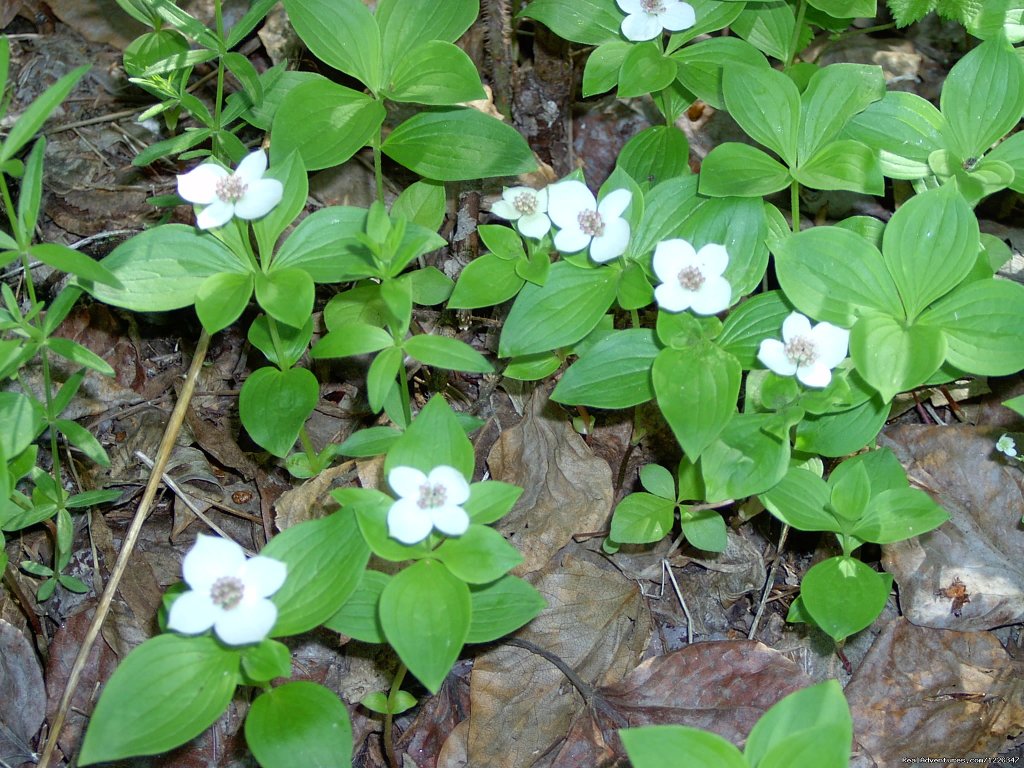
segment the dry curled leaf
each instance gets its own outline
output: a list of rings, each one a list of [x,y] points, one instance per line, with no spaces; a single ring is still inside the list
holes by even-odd
[[[0,764],[14,766],[33,759],[31,741],[43,722],[46,696],[40,663],[31,645],[24,635],[13,626],[5,621],[0,620]]]

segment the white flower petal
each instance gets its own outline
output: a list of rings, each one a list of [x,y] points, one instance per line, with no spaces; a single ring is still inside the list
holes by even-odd
[[[782,334],[783,340],[787,343],[798,337],[810,338],[811,326],[809,319],[805,316],[796,312],[792,312],[784,321],[782,327]]]
[[[622,255],[628,246],[630,234],[629,224],[623,219],[617,218],[605,222],[604,234],[593,239],[590,248],[590,255],[593,260],[602,263],[609,261]]]
[[[630,14],[622,21],[621,28],[622,33],[629,41],[644,41],[653,39],[661,33],[663,28],[657,16],[644,12]]]
[[[281,200],[283,196],[283,185],[280,181],[273,179],[259,179],[249,183],[246,192],[242,198],[235,203],[234,210],[235,215],[246,220],[251,220],[259,218],[270,212]]]
[[[536,201],[536,213],[547,213],[549,202],[549,197],[547,187],[535,191]]]
[[[462,507],[454,504],[447,504],[442,507],[436,508],[431,512],[433,526],[443,533],[450,536],[460,536],[465,533],[469,525],[469,517]]]
[[[267,156],[262,149],[251,153],[242,160],[237,167],[235,173],[245,184],[250,184],[261,179],[267,168]]]
[[[642,5],[641,0],[616,0],[617,4],[622,11],[628,14],[638,13],[642,11]]]
[[[556,249],[563,253],[575,253],[580,251],[587,247],[591,240],[591,236],[583,232],[575,223],[574,226],[563,228],[554,236],[554,244]]]
[[[262,556],[256,556],[245,561],[237,572],[237,576],[242,580],[246,594],[251,593],[261,598],[268,597],[278,591],[284,583],[287,575],[287,567],[285,563],[270,557]]]
[[[692,308],[695,313],[702,315],[714,315],[728,308],[731,302],[731,287],[728,281],[720,276],[707,277],[706,281],[699,291],[695,292],[692,303]]]
[[[446,500],[447,504],[460,505],[468,500],[470,492],[469,485],[461,472],[451,466],[441,465],[431,470],[428,476],[428,483],[443,485],[446,491]]]
[[[682,239],[675,238],[659,242],[656,247],[652,263],[653,271],[662,283],[676,282],[678,274],[684,267],[693,262],[696,254],[691,244]]]
[[[540,239],[544,237],[551,228],[551,223],[546,213],[539,212],[521,217],[516,225],[520,233],[525,236],[536,239]]]
[[[682,288],[678,281],[673,280],[662,284],[656,287],[654,293],[656,301],[661,309],[670,312],[680,312],[689,308],[693,293]]]
[[[218,578],[235,575],[245,561],[244,550],[236,543],[224,538],[199,534],[195,543],[183,560],[183,579],[193,590],[207,591]]]
[[[604,197],[600,202],[597,208],[598,212],[605,221],[620,217],[625,210],[629,207],[632,199],[632,193],[627,189],[616,189]]]
[[[414,467],[398,466],[391,470],[388,475],[388,484],[401,498],[418,498],[421,486],[427,481],[427,475]]]
[[[211,163],[204,163],[186,174],[177,176],[177,192],[185,200],[195,204],[206,205],[216,201],[216,187],[218,182],[228,176],[229,172],[218,165]]]
[[[269,600],[261,598],[253,601],[244,600],[236,607],[223,613],[213,626],[216,634],[225,644],[238,645],[260,642],[268,635],[277,618],[277,607]]]
[[[519,219],[522,215],[520,211],[510,202],[504,199],[495,202],[491,208],[491,213],[504,219],[512,221]]]
[[[666,11],[658,14],[658,22],[666,29],[672,31],[679,31],[688,29],[694,26],[696,21],[695,12],[692,6],[684,2],[678,2],[674,0],[665,0]]]
[[[169,629],[186,634],[197,634],[205,631],[212,627],[225,611],[211,601],[208,591],[201,592],[193,590],[181,594],[172,604],[168,613],[167,624]]]
[[[552,221],[562,229],[572,226],[578,227],[578,217],[581,212],[587,210],[597,211],[597,200],[591,191],[582,182],[575,180],[569,180],[556,183],[548,187],[549,193],[548,213]]]
[[[200,212],[197,217],[197,226],[201,229],[205,230],[222,226],[231,220],[234,213],[235,205],[230,203],[217,199]]]
[[[700,262],[702,274],[707,278],[714,276],[721,276],[724,272],[728,264],[729,260],[728,252],[723,245],[715,244],[706,244],[697,252],[696,257]]]
[[[761,342],[757,356],[759,361],[776,374],[783,376],[790,376],[797,372],[797,366],[786,354],[784,344],[776,339],[766,339]]]
[[[836,367],[847,355],[850,331],[836,326],[827,322],[822,322],[815,326],[810,334],[818,356],[818,361],[830,369]]]
[[[797,377],[800,382],[809,387],[824,388],[830,383],[832,376],[830,368],[819,360],[810,365],[803,365],[797,368]]]
[[[429,514],[424,510],[412,499],[403,498],[391,505],[387,517],[388,531],[389,535],[404,544],[411,545],[420,542],[429,535],[433,527],[433,522]]]

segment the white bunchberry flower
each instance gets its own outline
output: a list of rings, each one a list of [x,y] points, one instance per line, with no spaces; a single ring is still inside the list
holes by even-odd
[[[1011,458],[1017,458],[1018,454],[1015,442],[1009,435],[1003,434],[998,440],[996,444],[996,450]]]
[[[277,618],[277,607],[267,598],[283,586],[287,572],[286,564],[270,557],[258,556],[247,559],[240,545],[229,540],[200,534],[195,544],[183,559],[183,577],[190,590],[180,595],[170,607],[167,624],[169,629],[186,634],[197,634],[212,628],[221,641],[230,645],[250,644],[263,640],[271,630]]]
[[[831,371],[846,357],[850,332],[827,322],[820,323],[812,328],[809,319],[794,311],[783,322],[782,331],[783,341],[767,339],[761,342],[757,358],[768,368],[780,376],[790,376],[795,373],[799,381],[808,387],[823,388],[829,384],[832,376]]]
[[[537,239],[543,238],[551,228],[551,222],[547,215],[548,205],[548,189],[535,190],[524,186],[504,188],[501,200],[496,202],[491,209],[492,213],[500,217],[513,222],[520,233],[525,236]]]
[[[279,203],[283,195],[283,185],[279,180],[262,178],[268,166],[266,154],[260,149],[243,158],[234,174],[214,162],[204,163],[187,173],[177,177],[177,193],[185,200],[194,204],[206,206],[197,216],[197,226],[201,229],[208,229],[224,225],[234,216],[247,220],[257,219],[265,215]]]
[[[689,309],[700,315],[714,315],[729,307],[732,293],[730,283],[722,276],[730,260],[724,245],[706,244],[697,252],[688,241],[681,239],[671,239],[658,243],[653,258],[653,270],[662,284],[655,289],[655,297],[660,308],[669,312],[679,312]]]
[[[390,536],[407,545],[415,544],[426,538],[434,528],[449,536],[459,536],[465,533],[469,525],[469,516],[461,505],[467,501],[470,494],[469,485],[463,475],[453,467],[442,465],[433,468],[428,475],[417,469],[404,466],[396,467],[388,473],[388,483],[400,498],[391,505],[387,516],[388,530]]]
[[[560,228],[554,239],[556,249],[564,253],[575,253],[590,246],[590,256],[595,262],[604,263],[620,256],[625,252],[630,236],[630,226],[621,216],[633,199],[628,189],[617,189],[608,194],[599,204],[591,191],[581,181],[567,180],[549,186],[548,213],[553,223]]]
[[[666,30],[674,32],[684,30],[694,26],[696,21],[695,12],[692,6],[680,0],[616,0],[620,9],[627,14],[621,25],[621,31],[626,38],[633,41],[644,41],[653,39]]]

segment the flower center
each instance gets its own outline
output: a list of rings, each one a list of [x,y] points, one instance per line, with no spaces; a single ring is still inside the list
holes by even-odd
[[[217,181],[215,192],[218,198],[226,203],[236,203],[244,196],[247,189],[247,184],[236,174],[232,174]]]
[[[785,353],[789,360],[799,366],[809,365],[814,363],[818,356],[815,346],[812,340],[802,336],[797,336],[788,342],[785,346]]]
[[[428,481],[420,486],[419,491],[419,497],[417,502],[418,507],[422,509],[432,509],[440,507],[444,505],[447,497],[447,489],[440,483],[431,485]]]
[[[641,8],[644,13],[657,14],[664,13],[666,9],[662,0],[641,0]]]
[[[537,212],[537,196],[529,192],[521,192],[514,198],[513,205],[517,211],[524,215],[531,215]]]
[[[677,276],[678,281],[681,287],[688,291],[696,292],[704,285],[706,279],[698,267],[690,265],[686,267],[679,272]]]
[[[234,577],[221,577],[215,581],[211,589],[210,594],[211,599],[214,604],[225,610],[231,610],[237,607],[241,601],[244,594],[244,585],[240,578]]]
[[[604,234],[605,224],[600,214],[595,210],[586,209],[580,212],[577,218],[579,226],[583,233],[593,237],[599,237]]]

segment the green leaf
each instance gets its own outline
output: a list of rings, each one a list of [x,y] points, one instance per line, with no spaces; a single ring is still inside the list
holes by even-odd
[[[560,379],[551,396],[557,402],[603,408],[623,408],[649,401],[654,397],[651,370],[659,348],[651,329],[629,329],[614,332],[595,344],[588,352],[571,366]]]
[[[273,124],[272,162],[276,162],[294,152],[299,154],[306,169],[313,170],[339,165],[350,158],[376,135],[386,114],[384,107],[377,101],[364,94],[329,81],[323,77],[296,85],[283,99],[275,114]]]
[[[293,224],[305,207],[308,195],[308,179],[305,166],[298,152],[293,152],[285,157],[283,161],[275,162],[268,170],[264,177],[281,181],[283,185],[283,197],[279,204],[263,217],[251,223],[259,246],[262,263],[267,263],[278,239],[285,230]]]
[[[560,37],[567,40],[586,45],[600,45],[607,42],[621,40],[619,32],[623,17],[612,4],[598,0],[575,0],[571,3],[567,3],[562,0],[535,0],[521,11],[519,15],[539,21]]]
[[[671,472],[658,464],[646,464],[640,470],[639,475],[642,486],[652,494],[661,498],[674,501],[676,497],[676,482]]]
[[[785,295],[800,311],[816,319],[849,328],[865,309],[874,309],[893,315],[902,315],[903,310],[899,295],[880,253],[864,238],[848,230],[836,227],[816,227],[796,234],[776,246],[776,273]]]
[[[762,340],[777,336],[784,320],[793,311],[791,306],[786,303],[781,291],[771,291],[750,298],[731,311],[725,322],[716,342],[722,349],[737,358],[744,369],[749,370],[758,366],[757,354]]]
[[[242,650],[241,664],[243,673],[252,681],[261,682],[267,682],[280,677],[290,677],[292,673],[291,656],[290,648],[282,643],[268,638],[255,645],[245,646]]]
[[[489,584],[481,585],[470,585],[470,594],[472,613],[470,625],[465,642],[470,643],[484,643],[491,642],[522,627],[538,615],[547,605],[546,601],[534,587],[518,577],[507,575]]]
[[[362,323],[347,323],[332,330],[314,345],[310,355],[315,359],[336,358],[373,353],[395,345],[390,333],[379,327]]]
[[[536,166],[532,151],[518,131],[497,119],[470,108],[450,108],[421,112],[397,126],[383,143],[382,151],[397,162],[425,177],[442,181],[451,181],[520,174],[534,170]]]
[[[45,346],[57,354],[72,362],[86,367],[107,376],[114,376],[114,370],[108,363],[86,347],[63,337],[54,336],[47,339]]]
[[[80,66],[59,79],[31,102],[20,115],[10,129],[0,148],[0,163],[4,163],[17,155],[39,130],[47,119],[65,99],[89,69],[89,66]]]
[[[702,35],[728,27],[742,12],[745,4],[737,2],[721,2],[721,0],[692,0],[689,4],[693,7],[697,21],[694,26],[683,31],[672,34],[667,49],[670,52],[677,50],[685,43]],[[711,38],[715,39],[727,39],[725,38]]]
[[[469,589],[465,583],[457,578],[439,561],[421,560],[399,572],[384,589],[380,603],[380,619],[388,641],[408,668],[430,692],[436,693],[456,660],[468,635],[472,608]]]
[[[98,440],[85,428],[73,421],[65,419],[56,419],[53,424],[67,439],[75,447],[94,463],[105,468],[111,464],[105,450]]]
[[[841,457],[856,451],[872,442],[885,424],[890,411],[889,403],[877,395],[849,409],[817,415],[808,414],[797,426],[794,447],[800,451],[819,454],[829,457]]]
[[[613,268],[584,269],[565,260],[552,265],[547,282],[542,287],[527,283],[519,294],[505,322],[499,343],[499,357],[512,357],[547,351],[572,344],[580,340],[593,330],[614,301],[619,273]]]
[[[882,100],[873,103],[851,119],[843,130],[842,136],[859,141],[878,151],[882,172],[891,178],[902,179],[918,179],[929,175],[928,158],[931,153],[944,146],[943,132],[946,127],[945,117],[930,103],[916,94],[898,91],[886,92]]]
[[[735,18],[731,25],[736,34],[761,51],[785,63],[790,62],[794,54],[790,49],[796,20],[792,9],[787,3],[773,2],[764,3],[752,2]]]
[[[436,466],[446,465],[455,468],[470,481],[475,465],[473,447],[450,407],[441,395],[434,395],[422,409],[405,432],[388,451],[384,469],[386,473],[398,466],[412,467],[427,473]]]
[[[639,182],[654,185],[671,178],[690,174],[689,159],[689,145],[684,133],[674,126],[652,126],[633,136],[622,149],[617,160],[617,165]]]
[[[810,0],[810,5],[837,19],[868,18],[874,18],[877,12],[876,0]]]
[[[272,317],[278,321],[294,328],[302,328],[312,315],[315,290],[313,278],[305,271],[300,268],[272,268],[269,273],[256,272],[255,277],[255,295],[260,306]]]
[[[941,328],[947,344],[946,361],[957,368],[979,375],[999,376],[1012,374],[1024,367],[1024,287],[1006,280],[985,279],[963,285],[936,303],[921,316],[920,323]]]
[[[677,68],[675,62],[662,54],[660,43],[651,42],[632,45],[623,60],[619,74],[617,97],[622,98],[630,98],[661,90],[669,86],[676,77]]]
[[[285,325],[279,325],[276,330],[282,353],[284,357],[280,358],[269,329],[269,323],[266,315],[261,314],[251,324],[247,335],[249,342],[263,353],[270,362],[282,369],[293,367],[306,351],[312,336],[313,326],[312,318],[309,318],[302,328],[295,328]]]
[[[854,521],[860,518],[864,513],[871,495],[871,483],[866,469],[862,463],[858,463],[849,471],[839,476],[831,476],[829,480],[831,491],[829,502],[831,507],[839,518],[848,521]]]
[[[658,405],[684,452],[694,462],[734,416],[741,377],[741,368],[737,360],[714,344],[705,342],[683,350],[669,349],[661,350],[653,362],[652,379]],[[694,408],[693,403],[701,403],[701,408]]]
[[[450,105],[486,98],[476,67],[466,53],[451,43],[438,40],[428,40],[412,50],[403,51],[392,74],[390,83],[384,94],[388,99],[399,102],[410,102],[432,105]]]
[[[872,313],[861,318],[852,330],[850,340],[850,354],[859,372],[867,382],[878,391],[887,403],[897,394],[923,384],[941,366],[946,355],[947,341],[939,329],[925,324],[906,325],[887,315]]]
[[[700,183],[700,194],[715,196],[730,196],[761,197],[787,188],[792,182],[790,171],[783,165],[760,149],[736,142],[725,142],[713,148],[704,159],[701,166]]]
[[[36,142],[25,160],[23,173],[19,192],[17,208],[17,220],[20,237],[30,240],[35,231],[41,202],[43,163],[46,141],[44,137],[40,137]]]
[[[644,544],[659,541],[671,531],[674,521],[675,501],[646,493],[633,493],[626,496],[615,508],[611,522],[610,537],[619,543]]]
[[[797,166],[797,151],[800,127],[800,94],[792,80],[779,71],[765,67],[731,64],[725,68],[722,84],[726,107],[730,114],[750,137],[777,153],[790,168]]]
[[[378,609],[381,595],[391,577],[384,573],[374,570],[365,570],[356,589],[338,612],[323,623],[325,627],[363,642],[372,643],[385,643],[386,639],[380,621]]]
[[[473,523],[484,524],[493,523],[509,512],[523,492],[523,488],[499,481],[484,481],[470,485],[470,498],[463,506]]]
[[[778,483],[786,473],[790,456],[789,441],[782,439],[777,435],[780,417],[774,414],[736,414],[725,427],[719,437],[703,452],[701,466],[708,501],[743,498],[763,492]]]
[[[995,141],[1007,134],[1019,121],[1024,110],[1024,64],[1006,40],[994,38],[983,42],[967,54],[952,68],[943,85],[940,102],[940,108],[947,121],[950,134],[958,154],[963,158],[981,157]]]
[[[684,510],[680,514],[682,531],[690,545],[699,549],[710,552],[724,552],[727,546],[727,535],[725,521],[717,511],[710,509],[705,509],[692,512]]]
[[[82,281],[88,281],[101,284],[113,290],[121,289],[125,287],[116,275],[112,274],[105,264],[93,261],[89,256],[57,243],[33,244],[29,249],[30,256],[60,270],[76,276]]]
[[[819,69],[811,79],[801,98],[802,104],[799,147],[799,153],[802,163],[838,137],[849,120],[886,95],[885,79],[881,67],[840,63]]]
[[[619,73],[626,56],[633,48],[632,44],[619,40],[615,40],[600,45],[591,52],[587,59],[584,70],[582,85],[582,94],[584,98],[611,90],[618,83]]]
[[[932,302],[948,293],[966,277],[976,262],[980,248],[978,222],[971,210],[952,183],[943,187],[914,196],[900,207],[886,227],[882,247],[883,258],[900,294],[908,318],[912,321]]]
[[[170,224],[143,231],[115,248],[100,264],[122,284],[120,288],[85,280],[80,284],[100,301],[136,311],[149,312],[177,309],[191,305],[201,285],[211,275],[227,272],[246,274],[250,269],[216,239],[184,225]]]
[[[677,77],[680,83],[697,97],[716,109],[726,108],[722,82],[724,69],[733,65],[746,65],[766,69],[770,68],[767,60],[759,50],[747,42],[735,37],[716,37],[686,46],[672,54],[678,65]]]
[[[28,448],[31,444],[45,429],[46,415],[40,404],[20,393],[3,391],[0,394],[0,420],[5,426],[0,432],[0,455],[11,458],[16,457]]]
[[[717,768],[747,768],[748,764],[738,749],[716,733],[691,727],[676,725],[655,725],[620,729],[618,732],[633,768],[689,768],[693,766],[713,766]]]
[[[860,142],[849,140],[836,140],[825,145],[793,171],[794,178],[803,185],[814,189],[829,190],[846,190],[873,195],[882,195],[884,191],[884,182],[880,164],[876,152]]]
[[[798,467],[792,467],[776,485],[759,496],[760,500],[773,515],[786,524],[801,531],[829,531],[838,532],[840,528],[835,518],[826,508],[830,498],[829,488],[823,480],[811,471]]]
[[[482,355],[467,344],[457,339],[438,335],[422,334],[407,339],[403,344],[405,351],[415,359],[429,366],[456,371],[488,373],[493,371],[493,367]]]
[[[84,765],[164,752],[185,743],[205,730],[228,706],[235,689],[239,665],[239,652],[224,648],[211,637],[184,637],[176,635],[161,635],[144,642],[125,657],[107,682],[92,714],[79,756],[79,764]]]
[[[374,359],[367,373],[367,396],[372,410],[377,413],[382,409],[391,391],[396,385],[396,378],[403,365],[403,353],[400,347],[390,347],[381,351]]]
[[[479,256],[463,268],[448,303],[449,308],[459,308],[472,309],[500,304],[516,295],[526,282],[516,272],[517,262],[491,253]]]
[[[455,0],[431,7],[402,0],[381,0],[377,3],[376,18],[380,28],[383,43],[385,59],[390,62],[400,59],[421,43],[431,40],[439,40],[451,43],[456,41],[471,25],[479,13],[479,0]]]
[[[253,292],[253,275],[249,273],[225,272],[209,276],[200,286],[195,296],[196,312],[207,333],[213,334],[227,327],[237,320],[247,307]]]
[[[447,539],[433,552],[455,577],[469,584],[485,584],[495,581],[523,561],[523,555],[505,540],[501,533],[492,528],[479,524],[470,526],[463,536]]]
[[[879,574],[860,561],[850,557],[841,556],[827,559],[813,566],[805,575],[801,584],[801,597],[805,608],[817,625],[834,639],[840,641],[868,626],[882,613],[892,585],[892,576],[888,574]]]
[[[430,231],[437,231],[443,223],[446,207],[446,198],[443,184],[429,181],[417,181],[405,188],[394,201],[390,213],[392,219],[403,218]]]
[[[368,250],[358,237],[365,232],[367,213],[366,209],[346,206],[332,206],[315,212],[306,217],[284,241],[273,262],[274,268],[298,267],[308,272],[316,283],[342,282],[380,275]]]
[[[286,562],[288,570],[286,583],[270,598],[278,608],[278,618],[270,634],[275,637],[300,634],[323,623],[336,614],[356,589],[369,558],[370,550],[360,533],[355,515],[348,508],[324,517],[293,526],[271,539],[260,554]]]
[[[345,456],[358,457],[369,457],[384,454],[401,434],[401,432],[391,427],[376,426],[359,430],[353,433],[336,449],[338,454]]]
[[[828,680],[788,695],[767,710],[754,726],[745,744],[744,755],[750,766],[776,766],[805,764],[808,760],[823,768],[845,768],[849,764],[853,728],[850,709],[837,680]],[[804,749],[816,750],[804,759],[794,759]]]
[[[253,701],[245,720],[245,736],[247,744],[262,768],[287,768],[298,763],[309,766],[348,765],[352,759],[353,737],[347,709],[334,693],[321,685],[307,681],[293,681],[271,689],[263,693]]]
[[[284,371],[268,367],[257,370],[247,378],[242,387],[239,399],[239,414],[243,425],[255,442],[276,456],[283,457],[290,452],[300,432],[319,400],[319,384],[314,374],[304,368],[292,368]]]
[[[381,33],[376,20],[361,0],[285,0],[285,8],[292,26],[313,54],[329,65],[357,78],[375,92],[383,86]]]
[[[1010,43],[1018,43],[1024,40],[1024,15],[1020,0],[996,0],[982,3],[971,3],[965,14],[965,26],[971,35],[983,40],[1004,35]]]
[[[864,541],[886,544],[905,540],[937,528],[950,518],[949,514],[922,491],[914,488],[897,488],[884,491],[871,499],[866,511],[854,528],[851,534]]]

